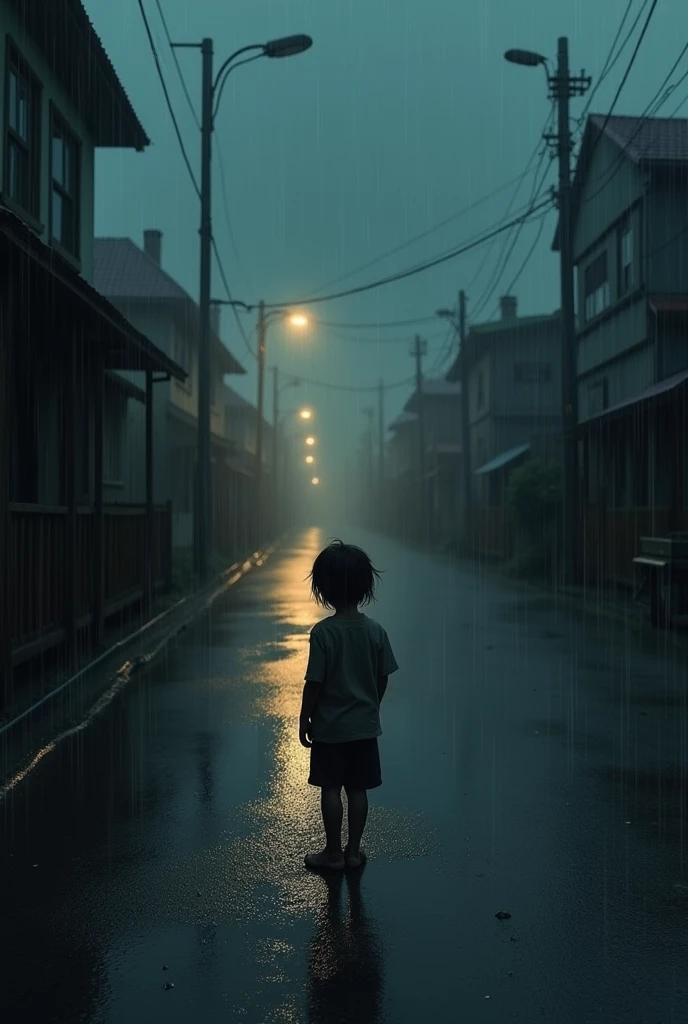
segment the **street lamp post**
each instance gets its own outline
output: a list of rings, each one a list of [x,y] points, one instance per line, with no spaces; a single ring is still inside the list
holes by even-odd
[[[196,568],[202,581],[207,580],[209,571],[211,492],[210,479],[210,410],[211,406],[210,339],[211,254],[212,250],[211,180],[212,134],[221,96],[228,77],[233,69],[246,61],[261,57],[280,58],[302,53],[312,45],[312,39],[306,35],[295,35],[274,40],[264,44],[254,44],[240,48],[223,63],[217,75],[213,77],[213,40],[206,37],[200,44],[189,43],[173,44],[175,48],[181,47],[201,49],[202,58],[201,181],[200,193],[201,209],[200,240],[199,338],[198,373],[199,394],[198,409],[198,447],[196,524],[194,542]],[[235,65],[236,58],[249,53],[254,54]]]
[[[575,332],[573,242],[571,230],[571,183],[570,174],[571,140],[569,120],[569,101],[571,97],[584,95],[592,80],[582,72],[580,76],[571,76],[569,72],[568,40],[565,36],[558,39],[557,67],[554,75],[549,75],[547,58],[533,52],[522,50],[508,50],[505,57],[509,62],[531,67],[543,66],[547,75],[551,98],[558,103],[558,130],[556,135],[546,137],[548,141],[557,143],[559,174],[558,191],[561,304],[562,361],[561,387],[562,396],[563,484],[562,507],[563,583],[575,582],[577,571],[577,492],[578,488],[577,447],[577,424],[578,420],[576,336]]]

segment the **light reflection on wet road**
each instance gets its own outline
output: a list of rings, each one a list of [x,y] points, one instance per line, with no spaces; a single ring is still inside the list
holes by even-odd
[[[296,729],[309,629],[318,616],[304,579],[325,536],[314,529],[241,582],[144,675],[137,678],[95,724],[61,745],[4,804],[0,870],[2,1019],[116,1024],[163,1021],[409,1024],[421,1021],[685,1024],[688,1020],[688,888],[683,853],[687,745],[684,655],[645,648],[615,627],[597,628],[537,595],[466,568],[452,568],[385,540],[362,538],[386,573],[375,612],[389,631],[402,671],[391,681],[383,717],[383,788],[375,793],[366,840],[371,860],[361,875],[327,880],[304,872],[302,855],[321,838],[317,793],[306,786],[307,758]]]

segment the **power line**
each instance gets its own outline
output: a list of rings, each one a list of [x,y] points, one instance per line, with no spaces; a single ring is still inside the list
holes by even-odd
[[[540,136],[524,170],[518,179],[518,184],[504,213],[504,218],[508,217],[511,212],[520,188],[528,174],[543,142],[542,135],[546,133],[550,121],[554,115],[555,105],[553,101],[544,123]],[[475,273],[465,289],[470,293],[471,289],[480,276],[494,247],[494,240],[486,251]],[[534,172],[535,180],[537,180],[537,175],[546,151],[546,143],[539,163],[536,167]],[[533,194],[531,190],[531,202],[533,199]],[[508,240],[504,243],[508,244]]]
[[[435,321],[436,317],[433,315],[419,318],[395,321],[359,323],[343,322],[335,322],[318,320],[317,323],[326,327],[332,327],[346,329],[380,329],[413,326],[430,323]]]
[[[445,218],[431,227],[358,267],[325,283],[314,290],[314,295],[334,285],[351,278],[434,233],[456,220],[484,204],[510,187],[517,182],[521,184],[528,171],[528,166],[525,171],[500,186],[488,194]]]
[[[684,73],[678,81],[668,88],[664,88],[688,50],[688,43],[682,50],[650,102],[642,113],[631,136],[617,154],[611,166],[591,181],[591,185],[602,180],[600,187],[593,193],[585,197],[584,202],[588,202],[595,198],[604,191],[622,166],[624,157],[646,123],[651,118],[658,112],[670,96],[688,76],[688,71]],[[675,113],[679,109],[682,104],[673,112]]]
[[[649,0],[644,0],[629,31],[615,56],[613,56],[615,48],[632,7],[633,0],[629,0],[599,77],[591,92],[580,116],[577,120],[577,125],[580,127],[584,120],[597,92],[619,59],[634,32],[636,27]]]
[[[553,205],[550,198],[538,205],[531,208],[524,214],[463,245],[444,253],[433,259],[402,271],[360,286],[324,296],[274,303],[265,303],[265,309],[282,308],[288,306],[299,306],[312,305],[363,293],[388,284],[403,280],[429,269],[433,268],[470,251],[489,241],[495,236],[500,234],[548,206]]]
[[[162,8],[161,0],[155,0],[157,8],[178,74],[185,97],[198,129],[201,130],[201,124],[186,84],[185,78],[174,47],[172,41],[165,15]]]
[[[201,193],[188,156],[171,101],[160,63],[159,57],[142,0],[138,0],[138,4],[147,34],[149,43],[164,94],[167,106],[175,131],[183,158],[198,198],[200,199]]]
[[[249,354],[255,359],[257,359],[257,354],[251,346],[247,336],[246,336],[241,319],[236,308],[233,304],[233,301],[226,275],[219,253],[215,239],[212,237],[212,245],[216,261],[229,303],[239,330],[240,335]]]
[[[298,375],[298,380],[303,383],[316,387],[321,387],[326,389],[354,393],[366,393],[379,392],[381,385],[365,386],[349,386],[330,383],[311,379]],[[382,385],[384,391],[395,390],[407,386],[415,381],[414,376],[394,383]]]
[[[657,5],[658,0],[653,0],[652,5],[646,19],[635,47],[608,112],[600,129],[595,137],[588,160],[590,162],[608,125],[614,109],[629,75]],[[669,78],[676,66],[676,63],[667,76],[664,81],[668,81]],[[596,193],[592,196],[587,197],[588,200],[600,193]]]
[[[521,235],[525,222],[523,221],[516,226],[513,232],[510,246],[508,236],[502,248],[502,254],[498,260],[496,274],[478,301],[476,309],[471,318],[473,322],[477,320],[486,307],[497,288],[505,273],[512,255]],[[547,154],[546,148],[542,155],[536,172],[530,199],[531,206],[536,203],[542,194],[545,181],[550,170],[551,163],[547,165],[540,181],[538,183],[537,174],[544,161]],[[541,217],[543,225],[547,211]]]
[[[369,345],[386,344],[404,344],[408,345],[409,341],[408,335],[380,338],[353,336],[346,337],[329,329],[327,336],[343,342],[348,345],[353,344],[365,344]],[[443,330],[434,334],[428,335],[428,340],[434,340],[443,335]],[[436,316],[431,319],[436,320]]]
[[[511,294],[512,290],[526,268],[536,249],[542,235],[544,229],[546,218],[544,214],[540,219],[540,223],[535,237],[520,267],[506,290],[507,295]],[[497,304],[488,319],[493,320],[499,310],[499,304]]]
[[[225,224],[234,253],[237,264],[243,275],[246,285],[250,289],[251,285],[240,255],[237,246],[233,230],[230,216],[223,156],[218,137],[216,135],[216,149],[218,156],[220,175],[221,190],[225,219]]]
[[[658,0],[653,0],[651,7],[640,34],[635,47],[615,95],[600,132],[593,147],[593,152],[601,134],[604,132],[611,117],[614,109],[628,78],[652,18],[657,5]]]

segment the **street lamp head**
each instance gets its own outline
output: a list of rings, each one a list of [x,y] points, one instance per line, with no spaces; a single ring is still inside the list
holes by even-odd
[[[299,313],[291,314],[288,319],[290,324],[295,327],[302,328],[307,327],[309,323],[309,319],[305,314]]]
[[[311,483],[315,486],[319,485],[319,481],[320,482],[318,477],[313,477]]]
[[[306,51],[312,46],[313,42],[312,38],[307,35],[300,34],[281,38],[271,41],[265,44],[264,51],[265,56],[272,58],[279,58],[297,55]]]
[[[311,436],[309,436],[308,438],[307,436],[305,443],[310,447],[314,446],[315,444],[315,438]]]
[[[547,62],[545,57],[532,51],[517,49],[510,49],[505,54],[505,59],[509,62],[523,66],[534,67],[540,65],[545,65]]]
[[[435,315],[440,318],[449,319],[453,319],[455,315],[454,311],[449,309],[438,309]]]
[[[311,466],[314,462],[314,456],[310,455],[306,457],[306,463]]]
[[[312,419],[313,415],[313,411],[307,408],[300,410],[299,416],[303,420],[308,420]]]

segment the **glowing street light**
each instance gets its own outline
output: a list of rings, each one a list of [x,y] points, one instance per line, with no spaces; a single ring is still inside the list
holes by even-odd
[[[309,320],[307,316],[303,314],[299,313],[295,313],[288,316],[288,321],[292,326],[300,328],[306,328],[309,324]]]
[[[314,463],[314,456],[310,455],[306,457],[306,463],[310,465]]]
[[[319,485],[319,481],[320,482],[318,477],[313,477],[311,482],[313,486],[315,486]]]
[[[303,408],[299,413],[300,418],[303,420],[311,420],[313,416],[313,411],[307,408]]]
[[[315,438],[311,436],[308,436],[305,441],[306,445],[310,446],[314,446],[315,444]]]

